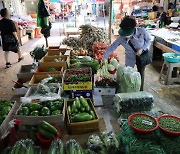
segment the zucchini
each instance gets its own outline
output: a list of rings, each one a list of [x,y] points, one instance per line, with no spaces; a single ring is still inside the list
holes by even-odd
[[[56,141],[58,142],[58,146],[57,153],[55,154],[64,154],[65,152],[63,142],[59,139]]]
[[[77,96],[75,99],[76,104],[76,108],[79,109],[81,108],[81,104],[79,98]]]
[[[21,146],[20,141],[17,141],[13,147],[10,153],[11,154],[18,154]]]
[[[89,105],[87,101],[84,97],[80,96],[80,101],[83,106],[86,110],[87,111],[91,110],[90,109]]]
[[[56,128],[47,122],[45,121],[41,121],[40,124],[41,128],[42,128],[48,132],[56,136],[58,135],[58,132]]]
[[[55,135],[45,130],[40,126],[39,128],[39,132],[44,138],[49,139],[54,139],[55,137]]]
[[[92,115],[91,115],[87,113],[78,113],[80,114],[76,114],[72,117],[71,118],[72,121],[75,122],[79,122],[92,120]]]
[[[48,154],[56,154],[57,142],[57,140],[54,140],[51,144],[50,148],[49,149]]]

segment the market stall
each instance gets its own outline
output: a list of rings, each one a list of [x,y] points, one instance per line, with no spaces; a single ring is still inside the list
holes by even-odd
[[[67,37],[60,46],[37,47],[30,53],[35,62],[32,65],[22,66],[17,75],[17,80],[12,90],[16,102],[5,100],[0,100],[0,126],[0,150],[6,153],[10,151],[13,153],[24,153],[31,152],[32,154],[41,153],[45,153],[52,154],[56,153],[65,154],[77,153],[82,154],[94,154],[139,153],[139,151],[161,154],[176,153],[180,153],[180,117],[168,115],[162,115],[158,112],[154,102],[154,98],[151,93],[144,91],[140,92],[141,80],[140,74],[130,67],[121,66],[118,57],[114,52],[102,65],[101,61],[104,53],[109,45],[106,33],[102,29],[92,26],[83,25],[81,28],[80,37],[76,38]]]

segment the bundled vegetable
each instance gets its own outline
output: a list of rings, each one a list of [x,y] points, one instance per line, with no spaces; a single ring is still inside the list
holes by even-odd
[[[108,153],[112,153],[112,154],[117,152],[119,149],[119,142],[117,137],[116,134],[115,134],[112,132],[102,132],[100,135],[101,138],[105,145],[108,152]]]
[[[67,154],[84,154],[82,147],[80,145],[76,140],[72,139],[70,140],[66,143],[65,149],[66,153]]]
[[[71,62],[70,68],[83,68],[90,67],[92,68],[92,72],[95,73],[96,73],[100,66],[98,61],[88,56],[85,56],[81,57],[72,57],[70,62]]]
[[[136,92],[140,91],[141,83],[141,77],[139,72],[136,72],[132,69],[134,68],[129,67],[125,67],[119,66],[117,72],[117,80],[120,85],[120,89],[122,93]]]
[[[62,76],[51,76],[53,77],[49,77],[42,80],[41,81],[40,83],[44,84],[49,83],[61,83],[62,81]]]
[[[53,126],[47,122],[45,121],[41,121],[39,125],[39,129],[38,130],[41,136],[46,139],[51,139],[51,140],[56,138],[56,137],[58,134],[58,130]]]
[[[30,52],[31,57],[34,58],[35,61],[37,62],[41,59],[46,55],[47,51],[44,46],[44,45],[40,46],[35,47],[35,49],[34,50]]]
[[[0,125],[1,125],[6,117],[10,111],[13,105],[13,102],[9,100],[0,100]]]
[[[25,154],[41,154],[42,152],[41,148],[34,145],[34,143],[31,139],[27,139],[25,140],[21,140],[16,142],[14,146],[11,148],[9,147],[3,150],[2,154],[8,154],[6,153],[13,154],[22,154],[20,153]]]
[[[48,154],[57,154],[55,153],[60,154],[65,154],[65,150],[64,145],[60,139],[56,139],[58,140],[55,140],[52,142],[50,147],[48,151]]]
[[[64,108],[64,103],[62,99],[58,99],[58,100],[42,102],[38,103],[33,103],[22,105],[22,106],[18,111],[18,115],[33,116],[44,116],[57,115],[62,114],[63,106]]]
[[[116,94],[113,100],[114,100],[114,106],[116,110],[117,113],[120,114],[126,112],[126,113],[131,112],[145,111],[149,111],[151,109],[154,99],[153,95],[147,92],[143,91],[142,92],[126,93],[122,93]]]
[[[102,141],[99,136],[94,134],[94,135],[89,136],[87,144],[88,148],[93,151],[97,153],[98,154],[108,154],[104,143]]]
[[[80,96],[80,98],[76,97],[76,98],[71,105],[68,106],[68,113],[70,116],[71,123],[72,122],[79,122],[93,120],[97,118],[94,112],[89,105],[87,101],[84,97]]]

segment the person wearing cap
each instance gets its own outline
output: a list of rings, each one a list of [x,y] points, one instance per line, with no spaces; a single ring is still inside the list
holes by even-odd
[[[125,16],[127,17],[124,17],[120,25],[119,36],[112,44],[107,50],[104,54],[104,58],[107,59],[112,52],[115,51],[118,46],[121,45],[125,48],[125,65],[127,66],[134,67],[136,64],[137,68],[137,69],[141,76],[141,91],[143,90],[144,80],[144,76],[145,66],[141,66],[137,56],[139,56],[144,52],[142,51],[147,51],[150,41],[150,37],[148,33],[144,28],[136,27],[136,20],[133,18],[129,16]],[[131,46],[130,47],[129,40],[133,46],[136,50],[138,52],[135,52]]]

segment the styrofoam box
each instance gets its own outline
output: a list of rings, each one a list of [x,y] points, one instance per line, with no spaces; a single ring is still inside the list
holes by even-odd
[[[94,90],[94,94],[97,95],[115,95],[116,89],[117,88],[96,88],[95,86]]]

